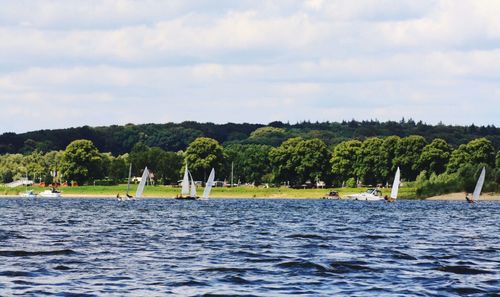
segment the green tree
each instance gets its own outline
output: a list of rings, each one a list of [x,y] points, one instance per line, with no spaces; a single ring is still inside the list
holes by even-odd
[[[357,177],[358,162],[361,151],[362,142],[358,140],[349,140],[340,143],[334,148],[332,156],[330,160],[331,168],[333,176],[337,181],[336,184],[340,185],[348,179]]]
[[[288,181],[295,185],[299,185],[308,181],[313,182],[326,179],[329,176],[328,163],[324,161],[330,159],[330,154],[324,142],[318,139],[305,140],[301,138],[292,138],[282,143],[280,147],[272,149],[270,153],[270,159],[275,172],[276,179],[281,182]]]
[[[421,136],[415,135],[411,135],[400,140],[396,148],[395,155],[393,162],[394,167],[400,166],[401,171],[401,175],[404,176],[410,180],[415,180],[419,172],[417,167],[417,163],[419,159],[423,149],[426,145],[425,139]]]
[[[249,139],[251,142],[276,146],[283,142],[286,138],[286,134],[285,130],[281,128],[269,127],[262,127],[257,129],[251,133]]]
[[[142,142],[139,142],[134,145],[129,155],[129,162],[133,164],[132,165],[133,175],[137,176],[141,176],[143,171],[146,166],[152,166],[149,162],[149,156],[150,158],[149,152],[151,148]]]
[[[182,165],[182,156],[173,152],[168,152],[161,149],[162,148],[154,147],[149,150],[148,154],[148,158],[147,165],[151,172],[154,172],[155,180],[164,184],[172,183],[176,183],[180,176],[179,172]]]
[[[129,167],[126,160],[127,160],[128,155],[122,155],[112,159],[109,166],[109,172],[108,174],[109,178],[117,182],[128,177],[128,169]]]
[[[385,164],[383,167],[383,175],[386,182],[392,179],[395,171],[396,171],[396,166],[392,165],[396,155],[396,149],[401,139],[399,136],[390,136],[385,138],[384,138],[382,146],[382,153],[385,159]]]
[[[360,151],[359,159],[357,163],[358,167],[356,171],[359,176],[365,184],[372,184],[381,183],[385,181],[386,172],[387,168],[387,160],[384,154],[383,147],[384,140],[378,138],[367,138],[362,144]]]
[[[299,143],[296,149],[296,153],[295,158],[298,158],[297,162],[298,166],[295,169],[301,183],[308,181],[314,182],[327,179],[329,176],[329,165],[327,161],[332,157],[325,143],[318,139],[311,139],[309,140],[305,140]]]
[[[296,153],[296,148],[299,143],[303,141],[303,139],[299,137],[294,137],[296,138],[291,138],[285,141],[278,147],[272,149],[269,154],[269,158],[273,169],[273,173],[275,178],[275,181],[279,183],[286,182],[290,182],[293,184],[298,183],[297,177],[295,173],[295,169],[298,165],[297,163],[298,159],[294,158]]]
[[[417,168],[421,171],[425,170],[429,175],[433,173],[438,175],[444,172],[449,161],[451,153],[453,149],[444,139],[436,138],[429,144],[424,147],[417,163]]]
[[[493,168],[495,164],[495,152],[494,148],[492,144],[488,139],[484,138],[479,138],[471,141],[469,143],[460,145],[456,150],[452,152],[447,168],[447,172],[451,173],[458,172],[461,167],[467,164],[476,165],[480,163],[483,163]]]
[[[199,137],[189,145],[185,153],[185,161],[188,165],[188,167],[194,177],[206,179],[211,168],[215,168],[216,172],[222,168],[224,159],[223,148],[215,139],[204,137]]]
[[[80,185],[94,178],[98,178],[101,176],[100,165],[102,157],[98,150],[90,140],[75,140],[68,145],[65,150],[62,165],[62,171],[65,179],[75,181]]]
[[[264,182],[262,177],[272,172],[269,159],[269,154],[272,148],[270,145],[249,144],[245,145],[241,144],[232,144],[223,149],[226,155],[226,172],[230,172],[231,163],[234,162],[234,177],[238,180],[245,182],[254,183],[258,185]]]
[[[500,169],[500,149],[498,152],[497,150],[496,159],[496,168],[499,169]]]

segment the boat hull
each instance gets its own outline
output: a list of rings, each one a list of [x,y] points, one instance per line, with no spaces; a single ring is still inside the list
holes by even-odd
[[[35,194],[20,194],[20,197],[25,198],[35,198],[38,196]]]
[[[61,193],[58,192],[44,191],[40,193],[39,192],[39,197],[46,198],[59,198],[61,197]]]
[[[347,200],[366,201],[381,201],[385,199],[383,197],[367,195],[353,195],[351,196],[347,196]]]
[[[185,197],[175,197],[176,200],[198,200],[199,198],[200,197],[187,196]]]

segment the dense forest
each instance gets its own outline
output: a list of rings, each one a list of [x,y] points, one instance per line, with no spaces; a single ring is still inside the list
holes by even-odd
[[[218,180],[228,180],[233,167],[235,183],[282,185],[296,187],[313,186],[322,181],[328,186],[343,186],[354,187],[359,185],[386,186],[392,182],[395,170],[399,167],[405,184],[414,186],[419,197],[455,191],[472,191],[479,173],[484,166],[487,171],[485,191],[496,191],[500,190],[500,151],[498,147],[498,129],[494,127],[474,127],[430,126],[403,120],[399,123],[358,122],[330,123],[304,123],[292,125],[276,122],[267,126],[244,124],[228,124],[224,125],[189,123],[158,125],[133,125],[92,128],[88,127],[3,135],[2,141],[18,140],[1,143],[5,153],[0,155],[0,182],[7,183],[27,175],[37,181],[48,183],[63,182],[74,185],[91,184],[115,184],[125,181],[130,163],[135,176],[140,176],[145,165],[153,172],[155,184],[177,184],[184,167],[186,163],[196,180],[204,181],[211,168],[216,168]],[[419,134],[415,131],[425,131]]]
[[[150,147],[158,147],[167,151],[174,151],[185,150],[190,143],[199,137],[208,137],[216,140],[225,147],[231,144],[255,144],[277,146],[287,139],[298,137],[305,139],[318,139],[323,141],[329,148],[345,140],[356,139],[362,141],[371,137],[382,137],[393,136],[406,137],[412,135],[421,135],[428,143],[437,138],[442,139],[455,148],[474,139],[484,137],[490,141],[497,151],[500,147],[500,129],[493,126],[454,126],[441,124],[433,125],[403,119],[398,122],[361,121],[327,122],[320,123],[304,122],[293,124],[278,122],[272,122],[267,125],[243,123],[239,124],[234,123],[220,124],[190,122],[158,124],[151,124],[98,127],[85,127],[51,130],[42,130],[18,134],[14,133],[5,133],[0,136],[0,154],[14,153],[29,154],[35,151],[46,152],[64,150],[68,144],[77,139],[88,139],[102,152],[108,152],[115,156],[130,152],[135,144],[140,142]]]

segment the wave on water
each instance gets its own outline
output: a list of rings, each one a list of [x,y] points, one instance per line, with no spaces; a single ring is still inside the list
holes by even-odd
[[[290,238],[305,239],[312,239],[325,240],[325,238],[319,235],[315,234],[293,234],[286,236],[286,238]]]
[[[76,254],[76,252],[70,249],[63,249],[63,250],[41,251],[33,251],[35,252],[20,250],[15,250],[11,251],[7,250],[0,251],[0,256],[7,257],[23,257],[44,256],[63,255],[67,255]]]
[[[442,266],[437,268],[437,270],[444,272],[448,272],[458,274],[468,274],[472,275],[481,274],[490,274],[494,272],[468,267],[469,266],[460,265],[452,266],[454,265],[450,265],[448,266]]]

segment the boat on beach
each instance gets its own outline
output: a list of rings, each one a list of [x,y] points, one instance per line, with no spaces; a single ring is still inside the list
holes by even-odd
[[[342,199],[337,191],[330,191],[330,192],[326,194],[326,195],[322,197],[322,199],[335,200],[340,200]]]

